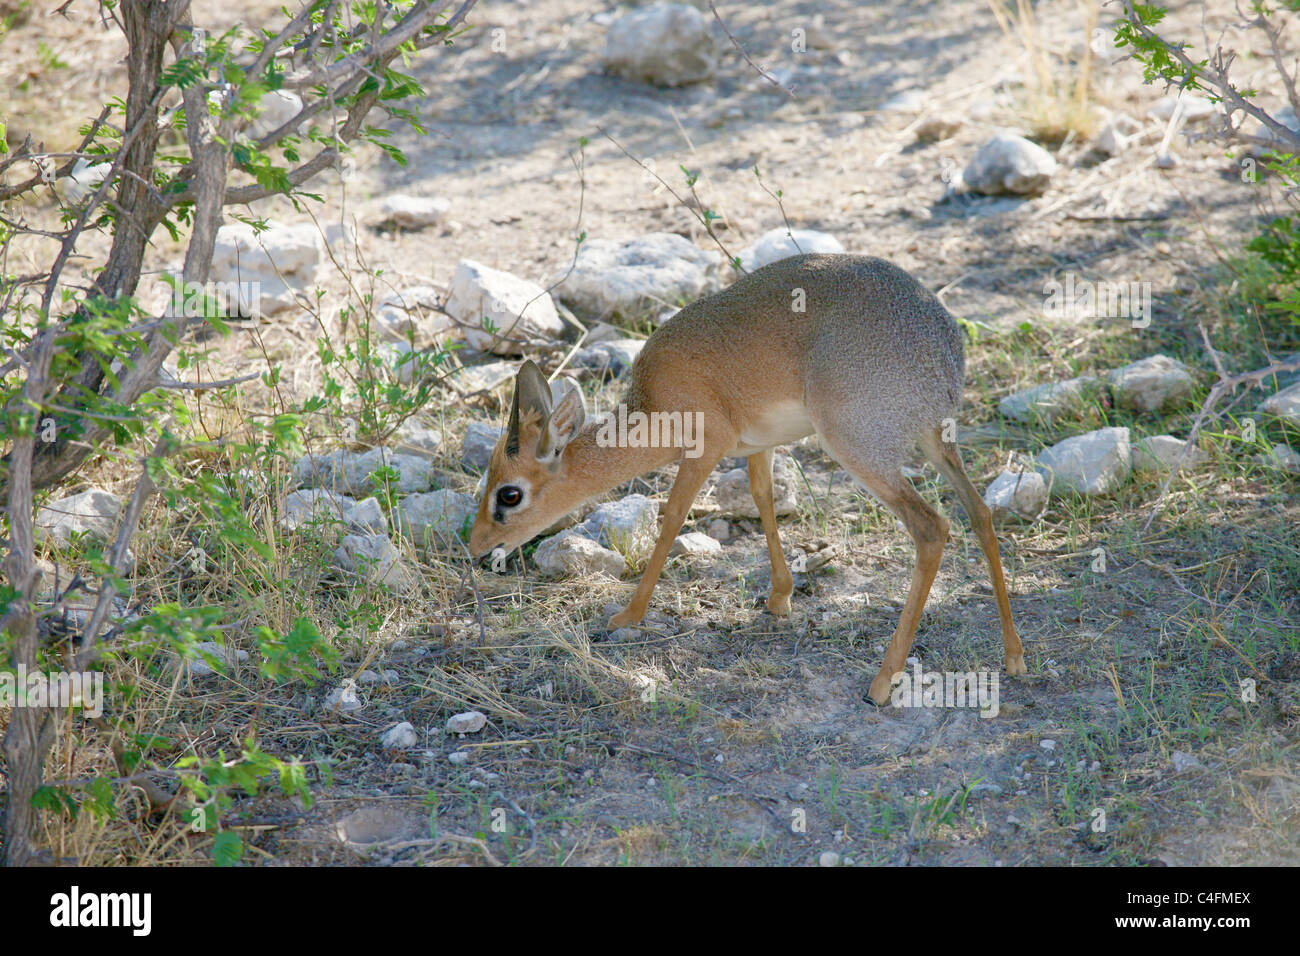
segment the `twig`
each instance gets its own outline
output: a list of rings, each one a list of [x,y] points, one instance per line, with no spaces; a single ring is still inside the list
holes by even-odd
[[[648,166],[629,151],[605,129],[598,125],[597,130],[630,159],[664,186],[681,206],[689,211],[702,225],[709,236],[719,248],[728,262],[733,263],[737,262],[737,257],[733,256],[714,232],[708,220],[695,209],[672,188],[656,171]]]
[[[786,93],[792,98],[797,98],[793,90],[786,87],[768,72],[754,62],[744,48],[728,28],[720,16],[712,0],[710,0],[709,5],[715,19],[737,50],[749,65],[766,80]]]
[[[1150,513],[1142,527],[1143,532],[1147,531],[1161,508],[1170,486],[1194,447],[1202,425],[1224,395],[1243,385],[1256,384],[1280,373],[1300,370],[1300,359],[1274,362],[1268,366],[1248,372],[1228,375],[1217,352],[1211,344],[1203,324],[1197,323],[1201,336],[1219,375],[1219,380],[1212,388],[1195,419],[1181,453],[1162,483],[1159,493]]]
[[[163,388],[199,391],[224,388],[239,384],[259,378],[263,373],[259,371],[235,377],[209,382],[193,382],[167,381],[160,378],[157,384]]]

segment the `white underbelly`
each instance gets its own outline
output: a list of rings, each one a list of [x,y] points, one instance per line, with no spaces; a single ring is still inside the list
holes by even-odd
[[[796,441],[814,432],[815,428],[803,403],[798,401],[786,401],[767,406],[759,417],[749,422],[741,429],[737,446],[729,453],[734,456],[748,455],[767,448]]]

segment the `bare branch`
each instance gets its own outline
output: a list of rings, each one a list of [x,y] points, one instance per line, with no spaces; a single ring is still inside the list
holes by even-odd
[[[795,93],[784,85],[767,71],[754,62],[741,44],[728,28],[722,19],[715,6],[713,0],[709,0],[709,7],[715,19],[736,49],[750,66],[754,70],[770,83],[780,89],[792,98],[797,98]]]
[[[315,65],[284,77],[284,88],[297,89],[334,84],[341,78],[349,76],[365,64],[395,56],[406,43],[414,39],[443,12],[430,1],[423,6],[416,5],[376,42],[364,49],[327,65]],[[477,0],[465,0],[460,7],[441,27],[439,33],[446,33],[462,22]]]
[[[1229,80],[1228,74],[1235,54],[1216,45],[1215,51],[1207,61],[1207,67],[1197,64],[1186,55],[1181,45],[1169,43],[1140,21],[1131,0],[1123,0],[1125,15],[1137,34],[1160,45],[1184,68],[1189,83],[1203,82],[1212,87],[1212,92],[1227,104],[1229,114],[1239,111],[1260,121],[1275,137],[1275,143],[1286,143],[1300,152],[1300,133],[1284,125],[1241,95]],[[1228,124],[1228,135],[1236,135],[1236,129]],[[1295,94],[1293,83],[1289,92],[1294,100]]]

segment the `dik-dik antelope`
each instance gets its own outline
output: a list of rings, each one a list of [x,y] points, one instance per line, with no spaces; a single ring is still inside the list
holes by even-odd
[[[947,538],[949,522],[926,503],[900,469],[917,446],[953,486],[973,524],[988,565],[1000,618],[1007,674],[1025,673],[1022,647],[1013,622],[990,511],[965,474],[955,442],[944,440],[944,425],[955,421],[964,381],[963,333],[941,303],[905,271],[883,260],[861,256],[808,254],[777,261],[682,309],[650,336],[631,370],[624,401],[630,412],[689,414],[702,425],[691,454],[657,443],[627,443],[611,448],[601,421],[586,421],[581,395],[572,388],[556,402],[540,369],[529,360],[518,372],[507,429],[491,455],[484,493],[469,539],[473,558],[522,545],[587,500],[633,478],[676,461],[679,469],[663,514],[659,538],[629,605],[610,620],[611,629],[641,622],[672,545],[701,486],[723,456],[748,456],[749,481],[767,539],[772,584],[766,606],[776,615],[789,614],[793,581],[781,548],[772,495],[773,448],[816,432],[825,450],[905,523],[918,554],[905,607],[867,696],[878,705],[889,699],[893,675],[902,671]]]

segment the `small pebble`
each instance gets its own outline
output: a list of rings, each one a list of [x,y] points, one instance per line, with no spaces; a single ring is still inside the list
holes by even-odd
[[[1195,756],[1179,751],[1174,751],[1171,756],[1172,765],[1175,773],[1181,773],[1187,770],[1202,766]]]
[[[447,733],[464,734],[475,733],[483,729],[487,719],[485,715],[477,711],[471,711],[452,716],[447,722],[446,729]]]
[[[362,703],[357,694],[356,682],[351,679],[344,679],[340,686],[331,690],[325,699],[324,706],[327,711],[334,711],[345,713],[356,711],[362,707]]]
[[[418,745],[419,737],[412,724],[408,722],[401,722],[384,733],[381,738],[381,744],[387,749],[408,749]]]

